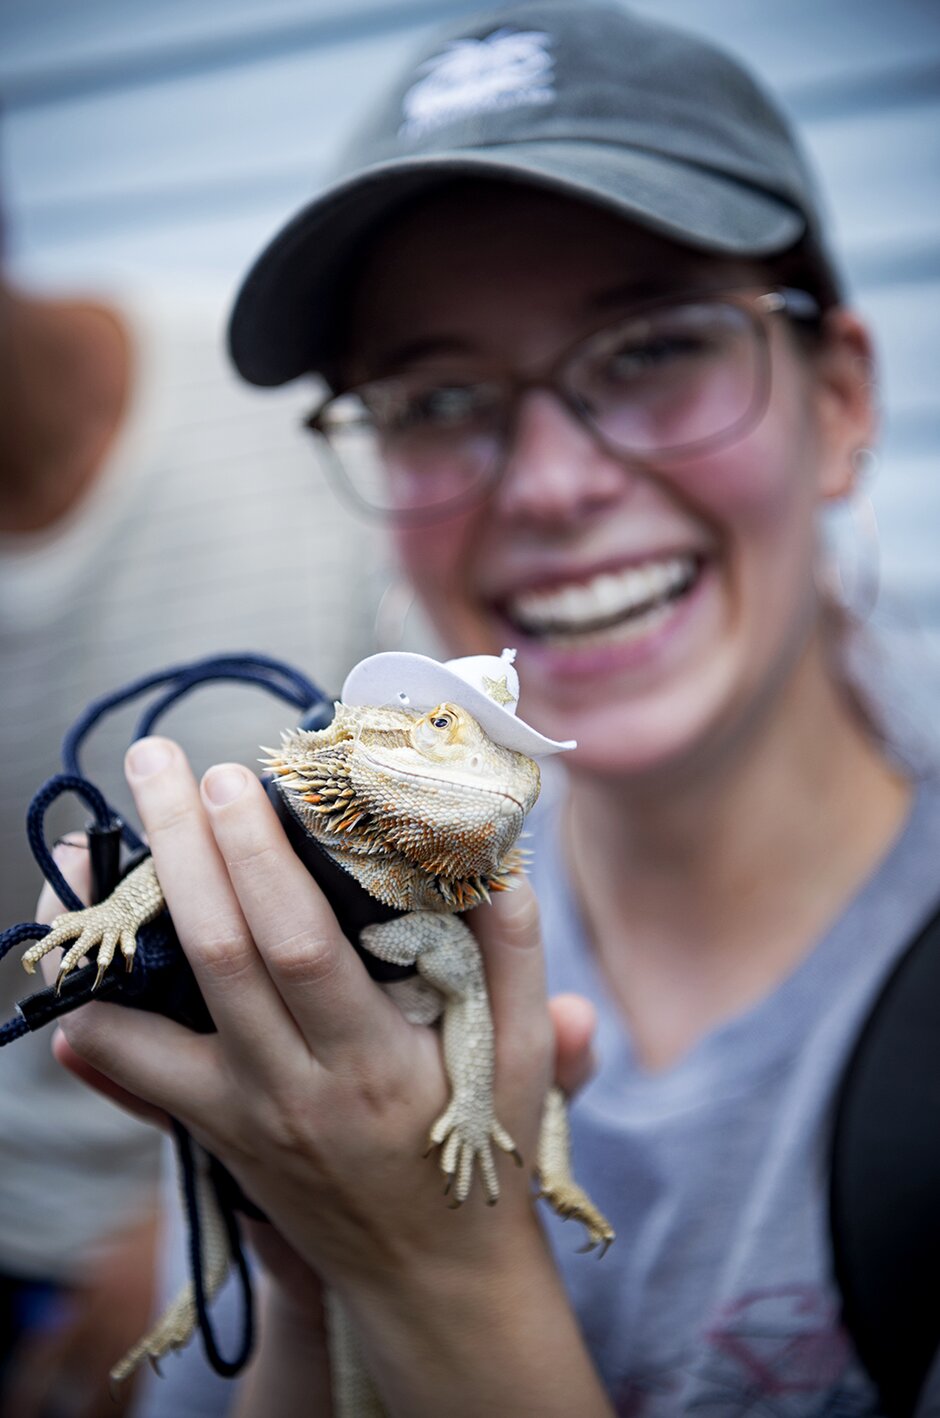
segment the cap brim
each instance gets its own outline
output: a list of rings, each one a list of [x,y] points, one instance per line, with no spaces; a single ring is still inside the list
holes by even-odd
[[[805,216],[787,201],[710,170],[655,153],[591,143],[554,141],[507,144],[494,148],[411,156],[376,165],[329,189],[303,208],[272,240],[247,275],[235,302],[229,329],[230,352],[238,371],[251,383],[271,387],[329,367],[335,355],[332,339],[334,317],[350,266],[374,224],[410,196],[454,177],[486,177],[550,189],[607,209],[684,244],[716,253],[761,256],[785,250],[805,232]]]
[[[426,712],[444,702],[454,703],[473,717],[496,744],[531,757],[541,757],[575,748],[576,741],[554,741],[545,737],[439,661],[415,652],[381,652],[368,657],[355,666],[346,677],[341,694],[342,703],[351,706],[380,705]]]

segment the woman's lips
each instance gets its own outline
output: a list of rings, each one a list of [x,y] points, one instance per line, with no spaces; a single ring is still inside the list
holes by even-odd
[[[616,570],[604,570],[588,577],[516,592],[499,606],[501,617],[526,640],[548,648],[568,649],[585,648],[636,641],[653,632],[673,615],[675,603],[690,592],[697,582],[702,566],[702,558],[691,554],[670,554],[645,559]]]

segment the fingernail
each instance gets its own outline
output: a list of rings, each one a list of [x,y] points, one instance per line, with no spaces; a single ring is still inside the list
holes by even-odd
[[[223,806],[236,800],[243,792],[246,782],[246,770],[234,766],[223,765],[209,769],[203,780],[205,795],[214,806]]]
[[[55,844],[52,850],[52,857],[55,864],[63,871],[71,872],[88,856],[88,843],[68,842],[62,841]]]
[[[162,740],[145,738],[132,745],[127,754],[126,763],[129,774],[138,780],[146,779],[169,765],[171,755],[168,747]]]
[[[76,836],[64,836],[56,841],[53,846],[52,853],[54,860],[72,860],[68,853],[77,850],[88,851],[88,845],[87,838]]]

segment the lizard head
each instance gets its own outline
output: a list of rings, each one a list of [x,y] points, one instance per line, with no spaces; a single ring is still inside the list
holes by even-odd
[[[425,889],[430,879],[445,904],[468,907],[521,868],[520,854],[513,852],[527,813],[538,797],[540,773],[533,759],[494,743],[471,715],[456,705],[445,701],[426,713],[402,709],[337,705],[333,723],[323,731],[290,731],[266,762],[296,815],[318,840],[347,865],[349,855],[371,858],[369,889],[376,894],[374,869],[382,857],[389,879],[394,879],[391,904],[400,903],[402,874],[418,873]]]

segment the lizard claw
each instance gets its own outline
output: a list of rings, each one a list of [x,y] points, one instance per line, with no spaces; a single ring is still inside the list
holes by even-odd
[[[607,1235],[599,1236],[592,1235],[582,1246],[577,1249],[577,1254],[589,1254],[596,1251],[599,1260],[603,1258],[614,1239],[614,1233],[608,1229]]]
[[[579,1248],[579,1253],[587,1253],[597,1250],[600,1258],[604,1256],[615,1238],[615,1234],[610,1224],[581,1188],[572,1180],[568,1179],[563,1182],[542,1183],[539,1193],[563,1220],[575,1219],[584,1226],[586,1233],[585,1244]]]
[[[23,966],[30,974],[34,971],[36,963],[51,950],[60,946],[66,947],[57,975],[56,992],[60,992],[63,979],[92,951],[97,951],[97,974],[93,988],[97,989],[119,946],[127,968],[131,969],[136,948],[136,933],[140,926],[155,918],[163,906],[163,898],[151,859],[147,858],[126,877],[106,900],[92,906],[64,913],[55,919],[48,934],[29,947],[22,957]]]
[[[453,1187],[454,1205],[458,1206],[464,1202],[470,1193],[475,1167],[479,1168],[487,1203],[495,1204],[499,1196],[499,1186],[493,1155],[493,1145],[510,1154],[519,1166],[523,1165],[521,1156],[511,1137],[487,1109],[483,1112],[473,1099],[455,1095],[447,1109],[431,1128],[428,1152],[440,1146],[440,1168],[448,1176],[444,1194],[450,1194]]]

